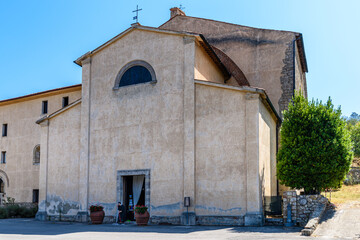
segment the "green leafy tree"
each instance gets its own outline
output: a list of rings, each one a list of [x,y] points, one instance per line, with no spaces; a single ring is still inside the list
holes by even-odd
[[[296,94],[289,105],[288,110],[284,112],[284,118],[281,130],[281,145],[277,157],[278,162],[277,167],[277,175],[281,184],[297,189],[304,189],[306,194],[311,194],[318,193],[327,188],[336,188],[341,186],[346,174],[349,170],[352,159],[351,142],[349,133],[346,129],[346,124],[345,120],[341,118],[341,112],[340,108],[335,110],[330,98],[325,105],[321,102],[313,100],[309,102],[300,94]]]
[[[353,150],[355,157],[359,158],[360,156],[360,122],[357,122],[354,126],[350,127],[350,131],[351,139],[353,146]]]

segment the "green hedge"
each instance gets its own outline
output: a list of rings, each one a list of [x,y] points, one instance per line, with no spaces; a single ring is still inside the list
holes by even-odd
[[[0,207],[0,219],[15,217],[26,218],[34,218],[38,210],[38,208],[36,207],[29,208],[17,205],[18,204],[15,204],[11,205],[6,205],[2,207]]]

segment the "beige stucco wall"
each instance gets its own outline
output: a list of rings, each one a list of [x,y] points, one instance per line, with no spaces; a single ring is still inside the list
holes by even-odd
[[[139,30],[135,30],[93,56],[88,70],[91,76],[89,85],[90,91],[90,147],[91,151],[89,161],[89,204],[96,203],[102,203],[106,208],[106,214],[111,215],[115,214],[117,171],[122,170],[151,169],[151,202],[150,211],[153,216],[158,215],[177,216],[181,215],[183,209],[182,205],[184,189],[183,187],[184,151],[184,85],[194,80],[194,70],[195,48],[194,38],[184,38],[178,35],[161,34]],[[123,87],[113,91],[115,79],[121,68],[132,60],[142,60],[148,62],[153,68],[156,74],[157,84],[148,83]]]
[[[295,61],[295,90],[298,91],[302,92],[302,95],[303,93],[306,98],[307,96],[306,80],[306,76],[305,74],[302,70],[299,53],[297,45],[295,45],[296,49],[295,54],[296,52]]]
[[[236,88],[218,85],[213,85],[202,82],[197,82],[196,87],[196,207],[195,211],[197,216],[242,216],[250,214],[262,214],[264,196],[277,196],[276,169],[276,119],[267,103],[256,93],[252,93]]]
[[[220,83],[224,83],[224,78],[222,73],[215,63],[214,62],[205,51],[199,44],[196,44],[195,59],[195,68],[194,72],[195,74],[194,78],[200,80],[208,81],[213,82]]]
[[[276,166],[276,123],[274,117],[270,113],[263,101],[259,101],[260,106],[259,117],[259,162],[260,160],[259,169],[259,175],[262,182],[262,193],[264,197],[276,196],[277,194]]]
[[[198,84],[196,86],[196,210],[197,215],[221,215],[225,216],[238,215],[246,215],[247,200],[246,195],[247,190],[246,179],[246,146],[246,120],[245,93],[228,89],[206,86]]]
[[[87,214],[89,205],[100,204],[104,206],[106,217],[114,216],[116,212],[116,202],[120,199],[117,175],[119,171],[146,169],[150,170],[150,201],[149,210],[152,216],[180,217],[187,209],[182,206],[185,195],[191,197],[192,206],[188,210],[199,216],[233,216],[242,217],[249,213],[258,217],[262,214],[262,198],[260,174],[260,168],[272,164],[274,143],[272,139],[275,122],[268,109],[263,106],[259,92],[213,83],[218,77],[213,78],[218,72],[215,65],[202,63],[197,66],[207,78],[202,81],[195,80],[196,61],[207,61],[206,55],[196,54],[196,41],[194,37],[159,33],[135,29],[82,62],[83,71],[82,104],[49,120],[49,125],[42,123],[42,141],[47,142],[48,148],[43,150],[49,155],[47,165],[42,165],[41,185],[48,193],[41,198],[47,198],[51,207],[47,210],[47,214],[57,213],[57,206],[62,202]],[[145,61],[153,67],[157,82],[113,88],[117,74],[128,63],[135,60]],[[66,182],[67,190],[62,189],[60,182],[63,175],[67,179],[73,180]],[[264,175],[266,179],[272,179],[272,170]],[[65,144],[60,144],[67,138],[73,139]],[[70,123],[71,129],[62,129]],[[70,153],[60,154],[69,148]],[[45,210],[45,204],[41,204],[40,209]],[[47,177],[53,171],[58,171],[51,176]]]
[[[6,151],[6,164],[0,164],[0,169],[6,173],[9,179],[9,187],[5,184],[6,197],[13,197],[18,202],[32,202],[33,189],[39,189],[39,170],[40,166],[33,164],[33,153],[34,147],[40,143],[40,128],[35,122],[41,117],[42,101],[48,100],[48,113],[54,112],[62,107],[62,97],[69,96],[69,102],[72,102],[79,98],[81,94],[78,86],[75,92],[72,90],[57,91],[8,102],[0,103],[0,128],[4,123],[8,123],[8,137],[0,137],[0,151]],[[0,173],[0,177],[4,180],[4,175]],[[43,157],[41,155],[40,165]]]
[[[47,179],[46,190],[47,188],[46,199],[47,205],[46,209],[48,215],[58,214],[60,209],[62,215],[76,215],[79,207],[79,169],[80,143],[81,105],[79,104],[49,120],[48,138],[48,147],[47,160],[44,156],[42,160],[47,161],[47,167],[48,171],[45,173]],[[46,189],[40,189],[43,191]]]

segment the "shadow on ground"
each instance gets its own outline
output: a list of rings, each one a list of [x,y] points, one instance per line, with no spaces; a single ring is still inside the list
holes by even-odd
[[[326,222],[334,217],[337,211],[335,208],[328,208],[323,215],[320,220],[319,223],[320,224],[324,222]]]
[[[36,221],[33,219],[2,219],[0,222],[0,234],[43,235],[59,235],[72,233],[91,232],[112,232],[114,233],[118,232],[149,233],[186,234],[195,232],[219,230],[226,229],[231,232],[236,233],[270,233],[275,234],[300,232],[301,228],[293,227],[295,228],[286,228],[279,226],[249,227],[237,227],[225,226],[221,227],[215,226],[185,226],[163,225],[152,225],[140,227],[134,224],[117,225],[109,224],[94,225],[81,223],[57,222],[44,222]]]

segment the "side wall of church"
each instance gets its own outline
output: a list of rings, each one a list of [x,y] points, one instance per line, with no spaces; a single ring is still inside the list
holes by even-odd
[[[247,211],[247,190],[246,177],[247,173],[246,164],[246,104],[245,93],[239,91],[196,84],[196,204],[196,216],[202,216],[203,221],[207,221],[205,216],[244,216]]]
[[[114,216],[116,211],[116,202],[124,197],[116,190],[122,186],[117,186],[117,171],[127,171],[143,169],[150,170],[150,212],[152,217],[159,216],[180,216],[183,211],[183,199],[184,187],[183,183],[184,165],[184,84],[194,80],[194,70],[195,48],[194,38],[183,38],[182,36],[156,33],[135,30],[93,56],[91,62],[90,101],[90,135],[89,204],[94,204],[98,203],[103,205],[107,216]],[[153,68],[156,74],[157,84],[148,83],[128,86],[113,90],[115,79],[119,71],[128,63],[135,60],[147,61]]]
[[[15,202],[33,202],[33,189],[39,189],[39,170],[44,156],[40,154],[40,164],[34,163],[34,149],[36,145],[40,144],[40,138],[41,133],[40,126],[35,123],[42,115],[42,101],[48,100],[48,113],[54,112],[62,107],[62,97],[68,96],[70,103],[81,97],[81,92],[78,87],[76,91],[68,92],[61,91],[48,94],[39,97],[37,96],[26,99],[10,104],[5,105],[0,103],[0,128],[4,123],[8,124],[8,132],[6,137],[0,137],[0,152],[6,151],[6,164],[0,164],[0,170],[5,172],[9,179],[9,186],[5,183],[5,192],[7,197],[15,198]],[[4,174],[0,173],[0,177],[4,180]],[[40,145],[40,151],[42,146]]]
[[[260,100],[259,115],[259,160],[260,162],[259,173],[262,189],[262,194],[266,201],[269,197],[277,195],[277,190],[276,167],[276,123],[273,117],[269,112],[264,103]]]
[[[196,86],[196,184],[195,212],[198,224],[210,225],[214,224],[229,225],[244,225],[248,226],[261,224],[263,220],[263,197],[267,195],[276,196],[276,180],[275,176],[276,170],[275,160],[276,148],[276,119],[270,114],[271,110],[266,108],[259,94],[244,91],[234,88],[223,86],[210,85],[198,82]]]
[[[59,219],[61,218],[71,220],[77,214],[79,207],[79,169],[80,143],[81,105],[79,104],[49,120],[47,155],[47,160],[45,156],[42,159],[47,162],[47,168],[48,170],[46,174],[47,183],[46,187],[47,191],[46,196],[46,208],[47,216],[51,218]],[[46,189],[40,189],[43,191]]]

